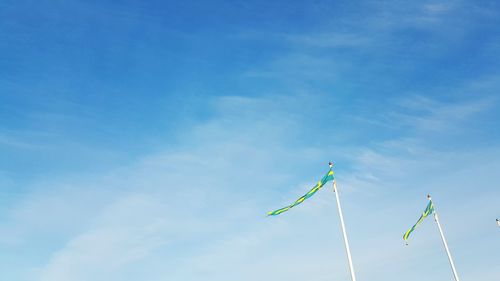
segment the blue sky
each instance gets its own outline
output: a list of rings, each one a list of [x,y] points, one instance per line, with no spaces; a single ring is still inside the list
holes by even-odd
[[[358,280],[453,280],[435,223],[429,218],[413,235],[409,246],[404,246],[401,235],[414,223],[426,205],[426,193],[432,194],[462,280],[495,281],[500,260],[500,231],[494,221],[499,216],[500,120],[500,4],[493,1],[198,1],[5,1],[0,2],[0,237],[0,270],[4,279],[29,281],[130,280],[345,280],[349,278],[334,195],[328,185],[305,203],[278,217],[266,218],[264,213],[290,203],[309,189],[328,170],[327,161],[334,161]]]

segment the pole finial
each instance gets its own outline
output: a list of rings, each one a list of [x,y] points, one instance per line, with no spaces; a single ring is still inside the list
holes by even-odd
[[[332,163],[334,162],[329,162],[329,167],[332,168],[334,164]]]
[[[430,201],[432,199],[429,193],[427,196],[427,197]]]

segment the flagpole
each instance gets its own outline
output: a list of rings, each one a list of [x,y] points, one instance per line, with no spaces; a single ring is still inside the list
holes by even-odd
[[[335,179],[334,178],[333,185],[333,189],[336,196],[336,200],[339,214],[340,218],[341,225],[344,241],[346,251],[347,255],[350,272],[352,281],[356,281],[356,278],[352,261],[350,249],[347,235],[344,222],[343,215],[340,203],[340,201]]]
[[[434,218],[437,224],[440,234],[443,244],[445,249],[451,266],[455,281],[460,281],[450,252],[444,235],[441,225],[439,221],[438,215],[435,208],[434,209]],[[428,194],[428,199],[431,200],[430,194],[429,196]]]

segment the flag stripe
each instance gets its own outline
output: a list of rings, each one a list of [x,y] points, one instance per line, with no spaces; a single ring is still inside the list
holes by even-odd
[[[274,211],[270,212],[267,213],[268,216],[275,216],[287,211],[293,207],[298,205],[315,194],[322,187],[329,181],[334,179],[334,173],[332,169],[330,167],[330,169],[326,175],[309,191],[304,195],[298,199],[292,204],[290,205]]]

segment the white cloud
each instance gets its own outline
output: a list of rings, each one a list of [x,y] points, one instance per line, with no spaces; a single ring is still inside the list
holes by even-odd
[[[325,188],[313,198],[285,216],[268,219],[263,216],[267,210],[290,202],[303,193],[316,178],[314,174],[305,178],[295,172],[324,156],[331,149],[308,144],[290,144],[287,140],[290,131],[300,130],[305,124],[291,112],[302,106],[301,97],[296,97],[284,107],[278,106],[272,98],[249,99],[232,96],[216,101],[217,117],[184,133],[185,144],[143,157],[138,161],[98,175],[83,175],[37,183],[29,194],[12,210],[9,224],[3,224],[3,244],[16,249],[27,249],[34,244],[49,243],[48,249],[44,249],[38,262],[28,269],[32,280],[134,280],[140,277],[150,280],[159,280],[168,276],[174,280],[217,280],[281,278],[300,280],[313,276],[321,280],[337,277],[348,278],[336,212],[330,187]],[[392,260],[409,255],[400,242],[400,235],[418,214],[426,192],[432,191],[440,205],[454,251],[462,255],[461,240],[475,232],[448,214],[459,213],[448,197],[463,201],[466,196],[451,193],[458,183],[470,183],[463,169],[477,175],[487,167],[480,162],[500,154],[497,150],[479,150],[457,155],[453,152],[440,152],[428,147],[417,132],[413,136],[393,138],[385,142],[345,149],[335,147],[336,154],[349,156],[352,168],[341,168],[337,173],[355,260],[360,275],[389,278],[380,268],[392,265]],[[426,114],[439,114],[444,111],[443,124],[455,120],[447,117],[459,111],[470,117],[484,108],[482,103],[468,107],[464,104],[443,104],[426,98],[418,97],[401,103],[405,108],[420,109]],[[428,245],[417,243],[422,250],[407,257],[408,264],[419,264],[427,254],[438,259],[439,255],[432,247],[440,242],[427,237],[424,227],[417,241],[431,241]],[[484,188],[493,178],[486,173],[484,182],[476,183],[476,188]],[[489,207],[481,211],[483,215],[492,210],[492,202],[486,201]],[[397,271],[404,275],[410,268],[402,265]],[[324,137],[337,133],[326,131]],[[8,242],[15,235],[16,243]],[[460,266],[467,260],[459,258]],[[465,159],[467,164],[457,165]]]
[[[63,280],[107,280],[139,260],[147,258],[151,252],[165,245],[170,238],[167,229],[175,227],[170,225],[164,213],[165,209],[158,206],[158,199],[149,198],[142,196],[130,196],[115,203],[99,214],[97,225],[92,226],[83,233],[73,238],[60,250],[53,254],[47,265],[40,270],[40,280],[48,280],[52,281]]]
[[[424,7],[425,10],[430,13],[442,13],[447,11],[451,9],[452,7],[453,6],[449,4],[451,3],[435,3],[431,4],[425,4]]]
[[[441,102],[422,96],[403,99],[401,104],[404,108],[405,112],[396,114],[395,119],[399,121],[407,122],[412,127],[420,130],[437,131],[441,131],[449,129],[456,129],[465,120],[475,115],[486,111],[492,108],[495,104],[495,100],[489,97],[481,98],[476,98],[472,100],[455,102]]]

